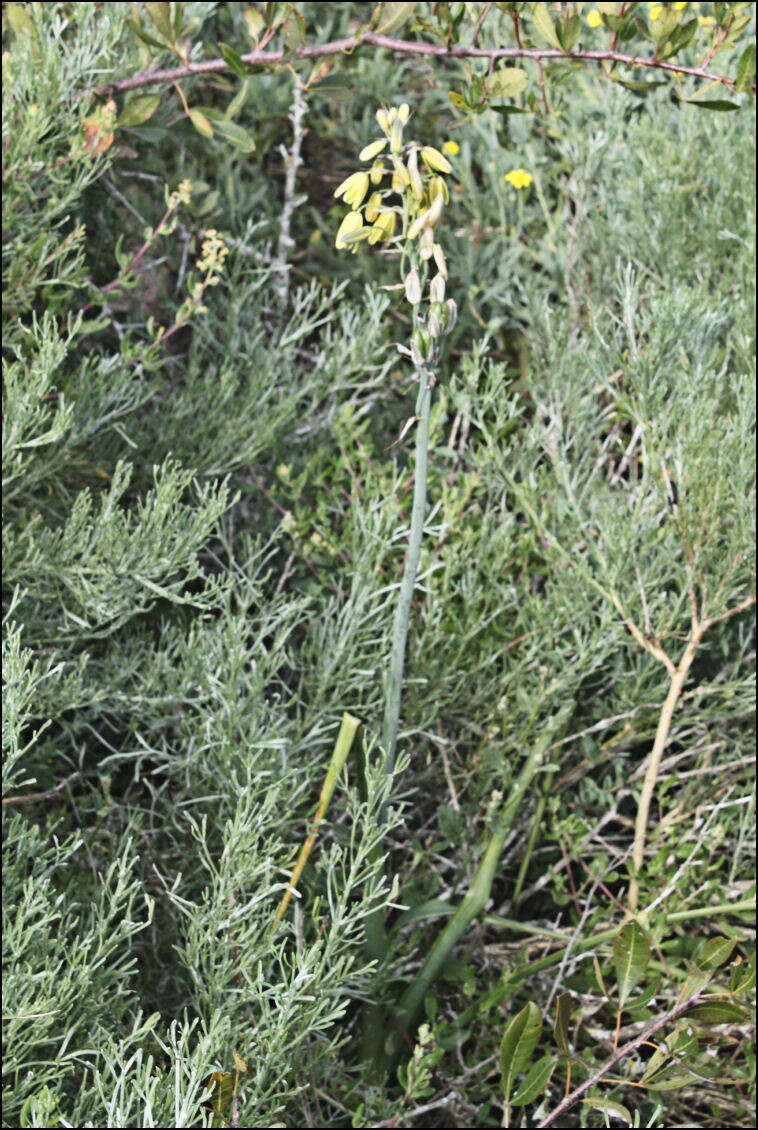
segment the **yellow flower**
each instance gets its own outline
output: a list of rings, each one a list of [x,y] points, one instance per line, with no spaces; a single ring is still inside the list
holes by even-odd
[[[708,16],[698,16],[698,21],[699,25],[703,27],[707,27],[712,26],[715,22],[714,17]]]
[[[369,174],[371,184],[375,186],[380,184],[381,180],[387,169],[379,161],[370,169]]]
[[[361,214],[356,211],[351,211],[346,214],[343,220],[338,231],[335,243],[336,249],[343,249],[349,245],[344,242],[344,236],[359,230],[363,225]]]
[[[455,156],[459,153],[460,149],[459,145],[453,140],[447,140],[442,147],[443,152],[448,154],[451,156]]]
[[[448,173],[452,172],[452,167],[442,153],[433,147],[426,146],[421,149],[421,155],[428,168],[433,172],[437,172]]]
[[[659,18],[663,9],[662,5],[658,4],[654,4],[650,10],[650,17],[651,21],[657,21]]]
[[[528,188],[532,183],[533,179],[532,175],[522,168],[513,170],[506,174],[505,179],[515,189],[519,190],[523,188]]]
[[[353,209],[359,207],[365,197],[369,187],[369,175],[362,171],[353,174],[340,184],[334,193],[335,197],[343,196],[346,204],[350,205]]]
[[[674,4],[674,8],[676,11],[680,11],[684,9],[687,5],[686,0],[682,0],[682,2],[677,2]]]
[[[382,107],[376,111],[376,119],[380,127],[385,134],[389,135],[391,123],[388,113]]]
[[[441,195],[446,205],[449,201],[449,194],[448,187],[443,178],[439,176],[435,176],[429,180],[428,190],[429,200],[431,204],[437,196]]]
[[[587,24],[592,28],[596,28],[602,26],[602,17],[600,12],[596,9],[593,9],[587,13]]]
[[[371,160],[385,148],[386,144],[386,138],[382,139],[379,139],[372,142],[362,149],[359,155],[359,159],[363,161]]]
[[[381,208],[382,198],[380,193],[374,192],[367,200],[364,212],[366,220],[371,223],[375,221]]]
[[[396,224],[396,216],[394,212],[387,210],[379,213],[368,237],[369,244],[374,244],[381,240],[390,239],[394,232]]]

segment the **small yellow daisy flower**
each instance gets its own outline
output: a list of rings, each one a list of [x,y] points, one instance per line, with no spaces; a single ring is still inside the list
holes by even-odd
[[[455,156],[459,153],[460,149],[459,145],[453,140],[447,140],[442,146],[442,151],[451,156]]]
[[[596,9],[591,9],[587,15],[587,24],[592,28],[596,28],[602,26],[602,17],[600,12]]]
[[[508,172],[505,176],[505,180],[512,185],[513,188],[517,190],[530,187],[533,181],[533,176],[528,172],[522,168]]]

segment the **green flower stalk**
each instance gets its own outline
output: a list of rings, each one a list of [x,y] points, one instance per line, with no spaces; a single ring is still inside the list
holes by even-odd
[[[391,289],[403,289],[412,312],[412,331],[408,345],[397,344],[398,351],[410,360],[418,386],[415,416],[417,423],[414,474],[414,491],[408,548],[394,617],[391,652],[386,676],[383,730],[384,768],[389,776],[394,771],[406,644],[414,589],[418,570],[425,514],[430,414],[440,341],[452,328],[456,315],[456,304],[445,296],[448,265],[434,233],[450,195],[442,175],[453,171],[449,162],[439,150],[405,139],[404,132],[411,114],[406,104],[377,111],[376,119],[384,136],[368,144],[361,152],[360,159],[373,162],[371,170],[354,172],[339,185],[334,195],[343,198],[350,208],[337,232],[336,247],[355,251],[360,242],[385,245],[399,256],[401,283]],[[376,913],[367,924],[367,947],[370,955],[380,961],[385,957],[386,941],[382,915]],[[385,807],[379,814],[380,823],[385,823]],[[389,164],[384,158],[389,147]]]

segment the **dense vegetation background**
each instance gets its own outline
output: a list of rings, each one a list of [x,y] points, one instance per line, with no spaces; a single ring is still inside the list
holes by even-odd
[[[508,1023],[531,1001],[546,1019],[535,1058],[550,1051],[557,1001],[568,1050],[544,1091],[511,1124],[537,1125],[573,1081],[580,1082],[622,1041],[671,1008],[715,937],[735,942],[717,987],[724,1011],[682,1022],[655,1085],[639,1088],[654,1049],[641,1047],[563,1125],[753,1125],[755,1054],[749,971],[754,937],[754,423],[755,135],[751,108],[716,114],[679,104],[669,82],[644,97],[582,69],[550,86],[550,113],[466,113],[451,104],[461,67],[367,48],[342,57],[304,96],[302,149],[284,268],[278,251],[293,138],[291,68],[184,80],[183,98],[223,114],[236,95],[233,128],[194,129],[175,87],[164,86],[149,118],[117,127],[112,145],[91,87],[144,68],[149,50],[127,23],[155,5],[50,3],[3,6],[3,1125],[495,1125],[504,1116],[499,1047]],[[428,510],[405,674],[400,752],[386,837],[387,877],[377,862],[382,682],[412,491],[412,385],[393,343],[407,339],[408,320],[393,261],[362,244],[354,256],[333,249],[342,209],[332,195],[376,130],[375,108],[407,101],[421,142],[458,145],[442,237],[459,318],[444,352],[432,420]],[[391,1011],[473,878],[499,804],[536,748],[543,763],[519,807],[497,866],[490,897],[426,996],[422,1029],[408,1033],[410,1058],[383,1080],[363,1063],[361,1019],[377,999]],[[700,641],[673,718],[654,801],[639,899],[651,961],[621,1018],[611,942],[624,921],[632,832],[643,774],[671,678],[647,644],[654,638],[678,664],[691,632],[693,590],[701,617],[715,620]],[[343,711],[361,718],[366,766],[349,759],[291,911],[275,932],[273,917],[315,808]],[[194,58],[251,42],[242,3],[184,3]],[[323,42],[370,18],[373,4],[297,4],[309,41]],[[389,903],[391,959],[379,977],[363,956],[363,924],[371,909]],[[216,272],[195,267],[210,228],[229,251]],[[504,178],[521,167],[534,179],[520,190]],[[246,1067],[230,1100],[236,1053]],[[509,20],[494,9],[490,36]]]

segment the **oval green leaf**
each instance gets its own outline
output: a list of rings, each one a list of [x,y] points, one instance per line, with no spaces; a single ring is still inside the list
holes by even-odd
[[[535,1003],[529,1002],[513,1019],[507,1027],[501,1042],[500,1059],[503,1092],[507,1102],[509,1099],[514,1080],[526,1067],[540,1037],[542,1026],[542,1017]]]
[[[620,930],[613,943],[613,960],[618,982],[619,1004],[623,1009],[631,991],[645,974],[650,958],[650,948],[646,933],[636,921],[630,921]]]

